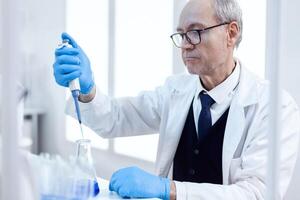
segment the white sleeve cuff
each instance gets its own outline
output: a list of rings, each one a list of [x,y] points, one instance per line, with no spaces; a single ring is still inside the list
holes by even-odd
[[[186,200],[187,198],[186,186],[183,182],[175,181],[174,180],[176,187],[176,200]]]
[[[83,103],[79,101],[79,103],[80,109],[82,113],[86,111],[94,108],[93,106],[100,106],[105,104],[106,101],[107,103],[108,97],[106,96],[102,93],[101,92],[99,88],[96,88],[96,94],[93,100],[87,103]],[[71,95],[70,98],[67,100],[65,112],[69,115],[76,118],[76,114],[75,107],[74,103],[73,98]]]

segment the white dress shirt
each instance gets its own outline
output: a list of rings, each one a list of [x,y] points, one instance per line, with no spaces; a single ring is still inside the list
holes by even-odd
[[[212,90],[208,91],[203,87],[201,82],[199,78],[199,84],[197,85],[197,89],[194,97],[193,104],[194,119],[197,133],[198,133],[198,120],[201,109],[202,108],[201,103],[200,97],[199,95],[201,91],[203,91],[209,95],[210,97],[214,99],[215,103],[210,107],[212,121],[212,125],[220,118],[230,105],[237,86],[239,82],[240,70],[240,66],[238,61],[236,61],[236,66],[233,72],[221,83],[214,88]]]

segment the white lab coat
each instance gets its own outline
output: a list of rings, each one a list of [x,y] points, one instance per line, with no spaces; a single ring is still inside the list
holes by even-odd
[[[266,183],[268,128],[268,121],[270,117],[268,112],[269,104],[268,94],[269,90],[268,82],[261,80],[241,65],[240,82],[231,103],[224,136],[222,161],[223,185],[210,184],[204,183],[176,182],[177,199],[199,199],[218,200],[222,199],[231,200],[258,200],[265,199]],[[101,136],[107,138],[135,135],[148,134],[159,132],[159,141],[156,164],[156,174],[164,177],[168,176],[187,115],[195,93],[196,84],[199,84],[198,76],[185,74],[170,77],[163,86],[158,88],[154,91],[146,91],[141,93],[136,97],[130,97],[114,99],[103,95],[97,90],[96,96],[92,102],[81,105],[83,123],[87,125]],[[281,118],[282,132],[280,143],[281,148],[279,190],[274,192],[281,200],[286,192],[293,173],[298,151],[300,127],[300,119],[299,110],[295,102],[287,93],[283,91],[281,110]],[[69,100],[66,112],[75,117],[73,102]]]

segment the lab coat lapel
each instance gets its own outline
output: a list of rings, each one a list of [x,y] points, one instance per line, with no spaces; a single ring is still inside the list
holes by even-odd
[[[257,87],[256,80],[255,82],[256,77],[244,67],[241,67],[241,71],[239,84],[235,96],[233,97],[228,116],[226,126],[223,143],[223,155],[222,159],[223,169],[223,184],[227,185],[229,181],[229,175],[230,165],[233,158],[234,154],[245,131],[244,129],[246,125],[245,112],[245,108],[250,105],[254,104],[258,102]]]
[[[224,136],[223,147],[223,162],[222,160],[223,168],[223,184],[227,185],[228,183],[229,171],[231,161],[243,134],[243,131],[245,124],[244,107],[240,105],[239,106],[236,102],[232,102],[228,115],[225,132]]]
[[[158,174],[163,176],[167,176],[171,167],[177,148],[181,135],[186,119],[188,112],[195,94],[196,89],[195,84],[197,84],[197,77],[192,84],[186,85],[185,90],[180,90],[174,89],[171,95],[169,105],[170,110],[169,115],[168,121],[165,128],[166,132],[162,138],[160,138],[160,142],[159,146],[160,148],[159,153],[157,159],[157,164],[160,166],[157,166]]]

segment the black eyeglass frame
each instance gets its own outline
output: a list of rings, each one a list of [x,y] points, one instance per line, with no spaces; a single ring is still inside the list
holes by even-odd
[[[174,40],[173,37],[176,35],[180,35],[184,40],[184,36],[188,42],[192,45],[196,45],[201,43],[201,33],[208,30],[221,26],[226,25],[231,23],[229,22],[226,22],[212,26],[202,29],[196,29],[190,30],[184,33],[180,33],[178,32],[171,35],[170,37],[172,40],[175,46],[179,48],[182,48],[182,46],[178,46]],[[192,32],[190,31],[196,31],[198,33],[199,37],[199,42],[195,43],[195,44],[191,42],[191,40],[187,35],[188,32]]]

